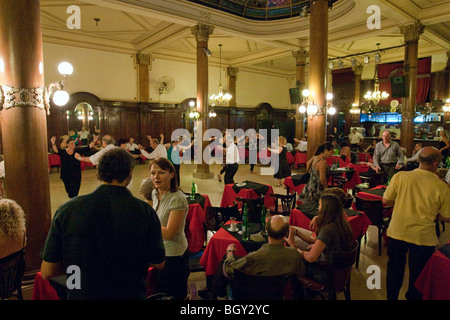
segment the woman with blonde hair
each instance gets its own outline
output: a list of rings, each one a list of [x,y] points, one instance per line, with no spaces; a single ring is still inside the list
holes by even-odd
[[[8,256],[22,249],[26,244],[25,214],[22,208],[13,200],[4,198],[0,200],[0,259]]]

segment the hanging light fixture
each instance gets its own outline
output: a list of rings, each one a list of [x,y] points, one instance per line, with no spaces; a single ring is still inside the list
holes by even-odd
[[[212,106],[214,106],[219,105],[219,106],[228,104],[232,97],[229,93],[223,93],[223,89],[221,79],[221,69],[222,71],[221,62],[221,58],[222,44],[219,44],[220,51],[219,62],[219,91],[218,95],[214,94],[210,96],[210,102]]]
[[[387,99],[389,96],[388,92],[383,91],[382,93],[379,89],[378,74],[378,65],[376,65],[374,78],[375,82],[374,87],[374,91],[368,91],[364,96],[367,102],[371,103],[375,106],[377,106],[380,101],[383,100]],[[380,45],[378,42],[377,44],[378,50]],[[380,61],[379,59],[378,57],[378,61]]]

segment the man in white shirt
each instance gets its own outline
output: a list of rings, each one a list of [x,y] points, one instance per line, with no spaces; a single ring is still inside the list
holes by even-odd
[[[145,158],[150,159],[156,159],[161,157],[166,158],[167,158],[167,151],[164,145],[160,144],[158,139],[154,138],[153,138],[151,139],[150,140],[150,145],[153,149],[154,150],[150,153],[149,153],[144,149],[140,145],[140,149],[141,153]]]
[[[81,129],[82,130],[78,132],[78,134],[81,140],[83,146],[88,144],[88,140],[90,133],[89,131],[84,128],[86,127],[82,127]]]
[[[114,139],[109,135],[104,135],[102,138],[102,147],[100,151],[98,151],[94,154],[89,157],[83,156],[80,155],[78,159],[80,161],[89,162],[93,164],[95,166],[97,165],[101,157],[109,150],[116,147]],[[94,146],[98,139],[98,135],[93,142],[91,142],[89,146],[91,148]]]
[[[229,184],[234,183],[234,177],[237,171],[239,166],[238,163],[240,160],[238,149],[236,145],[233,140],[234,140],[232,135],[227,131],[226,132],[226,146],[225,150],[226,154],[226,169],[225,173],[224,182],[225,184]]]
[[[130,151],[132,154],[137,148],[138,150],[138,145],[134,143],[134,138],[131,137],[126,145],[126,150]]]
[[[356,128],[353,128],[351,133],[350,133],[348,137],[351,149],[359,151],[359,148],[362,143],[363,143],[364,139],[364,137],[358,132],[357,132]]]
[[[294,141],[298,143],[297,147],[295,148],[300,152],[305,152],[306,154],[307,150],[307,143],[306,138],[302,138],[302,140],[297,140],[299,139],[294,138]]]

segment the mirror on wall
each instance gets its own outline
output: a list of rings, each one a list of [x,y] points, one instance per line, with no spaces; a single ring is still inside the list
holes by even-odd
[[[98,112],[95,112],[90,104],[86,102],[79,102],[73,110],[67,110],[67,127],[70,135],[77,133],[80,139],[78,146],[90,144],[88,143],[92,140],[92,136],[95,132],[95,128],[99,128],[99,116]]]

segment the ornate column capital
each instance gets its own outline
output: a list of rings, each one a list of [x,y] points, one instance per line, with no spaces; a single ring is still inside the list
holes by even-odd
[[[301,50],[293,51],[292,50],[292,55],[296,60],[297,67],[299,65],[305,65],[306,61],[306,58],[309,57],[309,53],[308,51],[304,49],[299,49]]]
[[[405,42],[418,41],[420,37],[420,35],[424,32],[425,26],[421,24],[417,22],[411,25],[403,26],[399,27],[401,32],[404,36],[405,40]]]
[[[151,66],[152,59],[150,54],[146,54],[138,53],[136,55],[136,60],[137,64],[142,65],[146,65]]]
[[[230,77],[236,78],[239,71],[239,68],[234,67],[230,66],[229,65],[226,69],[226,74],[229,78]]]
[[[207,25],[203,24],[197,24],[196,26],[192,27],[191,28],[191,32],[194,36],[195,35],[197,43],[198,42],[206,42],[209,40],[209,36],[213,33],[214,29],[214,26]]]
[[[363,65],[357,64],[356,66],[352,67],[352,69],[355,75],[361,75],[363,70]]]

